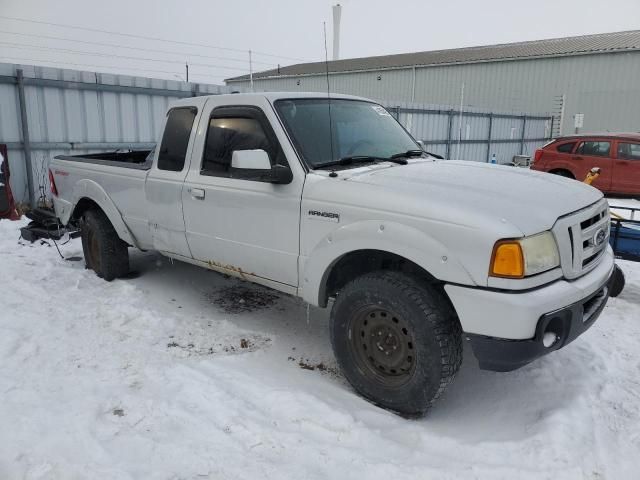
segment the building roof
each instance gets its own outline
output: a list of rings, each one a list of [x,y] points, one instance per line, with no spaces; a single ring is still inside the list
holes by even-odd
[[[550,39],[504,44],[389,55],[329,61],[329,71],[333,73],[338,72],[364,71],[450,64],[459,64],[532,58],[565,56],[640,50],[640,30],[627,31]],[[274,77],[321,74],[325,72],[325,62],[313,62],[282,67],[252,74],[254,79]],[[227,79],[226,82],[243,81],[249,80],[249,74]]]

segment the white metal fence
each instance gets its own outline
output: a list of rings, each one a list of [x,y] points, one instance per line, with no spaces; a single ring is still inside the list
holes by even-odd
[[[184,82],[42,67],[0,64],[0,142],[8,145],[14,197],[19,201],[35,200],[47,189],[47,163],[53,156],[70,153],[78,154],[123,148],[149,148],[156,142],[165,112],[171,100],[191,96],[237,92],[238,87],[198,84],[188,84]],[[386,108],[418,139],[424,141],[428,150],[446,157],[488,162],[494,152],[499,163],[509,163],[515,154],[529,154],[549,137],[553,129],[553,118],[549,116],[491,112],[465,107],[461,116],[459,107],[418,104],[387,104]]]
[[[237,92],[237,87],[222,86],[62,69],[0,63],[0,143],[8,145],[12,188],[17,201],[29,201],[29,184],[31,184],[32,200],[40,195],[39,190],[47,188],[46,174],[48,159],[60,154],[78,154],[123,148],[148,148],[156,142],[162,120],[169,102],[175,99],[192,96]]]

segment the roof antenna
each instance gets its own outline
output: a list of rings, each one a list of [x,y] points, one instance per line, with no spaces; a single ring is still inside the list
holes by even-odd
[[[328,54],[327,45],[326,26],[326,22],[323,22],[324,41],[325,59],[325,68],[326,74],[327,92],[328,106],[329,128],[330,144],[331,156],[331,160],[335,159],[334,151],[334,147],[332,127],[331,104],[330,90],[329,73]],[[333,168],[329,175],[331,177],[337,177],[338,175]]]

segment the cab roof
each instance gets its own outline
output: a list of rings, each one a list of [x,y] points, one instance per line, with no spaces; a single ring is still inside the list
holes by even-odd
[[[265,98],[272,103],[277,100],[288,99],[315,98],[327,98],[327,92],[257,92],[255,93],[241,93],[214,95],[209,95],[185,98],[172,102],[172,106],[191,105],[199,105],[204,104],[209,97],[224,98],[232,98],[236,101],[249,101],[253,98]],[[331,99],[346,99],[373,102],[374,100],[356,96],[333,93],[329,94]]]

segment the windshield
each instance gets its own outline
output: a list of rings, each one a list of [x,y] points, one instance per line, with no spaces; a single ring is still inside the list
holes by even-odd
[[[299,152],[310,168],[316,168],[323,164],[346,157],[359,156],[386,158],[398,153],[421,148],[392,116],[381,106],[370,102],[344,99],[312,98],[314,99],[295,99],[279,100],[275,102],[275,107],[295,145]],[[329,119],[329,108],[331,112],[331,123]]]

